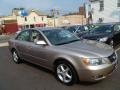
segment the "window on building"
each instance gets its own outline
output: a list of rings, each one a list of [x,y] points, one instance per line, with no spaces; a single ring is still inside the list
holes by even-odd
[[[104,22],[103,21],[103,18],[99,18],[98,21],[100,23]]]
[[[25,21],[27,21],[27,17],[25,17]]]
[[[30,26],[30,28],[34,28],[35,27],[32,23]]]
[[[36,21],[36,17],[34,17],[34,21]]]
[[[21,28],[22,30],[25,29],[25,25],[22,25]]]
[[[29,28],[29,25],[26,25],[26,28]]]
[[[42,17],[42,21],[44,21],[44,17]]]
[[[117,0],[117,7],[120,7],[120,0]]]
[[[102,1],[104,0],[100,1],[100,11],[103,11],[104,9],[104,1]]]

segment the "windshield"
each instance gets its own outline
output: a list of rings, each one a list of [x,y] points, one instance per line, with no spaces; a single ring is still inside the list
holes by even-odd
[[[68,32],[69,31],[72,33],[81,33],[89,31],[88,30],[87,26],[83,26],[77,25],[79,26],[75,26],[68,28]]]
[[[79,26],[77,29],[78,32],[85,32],[89,31],[89,28],[86,26]]]
[[[98,25],[94,27],[90,30],[90,33],[102,34],[103,33],[111,33],[112,31],[112,27],[111,29],[112,25]]]
[[[47,30],[42,32],[44,33],[44,34],[53,45],[59,45],[71,43],[79,40],[79,38],[73,34],[71,33],[67,30]]]

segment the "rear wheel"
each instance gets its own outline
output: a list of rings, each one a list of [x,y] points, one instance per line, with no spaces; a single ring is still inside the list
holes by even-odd
[[[71,64],[67,63],[69,62],[62,61],[58,63],[57,64],[55,68],[55,71],[57,79],[61,82],[67,85],[72,85],[77,82],[77,76],[75,71]]]
[[[12,53],[13,61],[18,64],[22,61],[21,60],[19,56],[18,55],[16,50],[13,50]]]

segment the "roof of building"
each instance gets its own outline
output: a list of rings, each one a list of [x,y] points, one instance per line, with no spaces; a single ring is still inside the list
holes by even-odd
[[[75,13],[70,13],[62,15],[65,16],[76,15],[82,15],[78,12],[73,12]]]
[[[45,14],[45,13],[38,10],[37,10],[31,9],[33,10],[26,10],[28,11],[25,10],[27,15],[28,15],[33,12],[35,12],[37,15],[42,16],[47,16],[47,14]],[[12,10],[12,14],[16,15],[17,16],[21,15],[20,14],[20,10],[24,10],[24,8],[15,8]]]
[[[29,14],[33,12],[34,12],[39,15],[42,16],[46,16],[48,15],[43,12],[38,10],[31,9],[33,10],[29,10],[28,13]]]
[[[99,1],[101,0],[90,0],[88,1],[93,2]]]

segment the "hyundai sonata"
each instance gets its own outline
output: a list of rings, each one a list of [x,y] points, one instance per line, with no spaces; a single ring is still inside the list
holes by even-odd
[[[59,28],[53,29],[46,28],[44,29],[30,29],[22,31],[13,39],[9,40],[9,46],[11,53],[12,51],[13,61],[16,63],[20,63],[22,59],[32,63],[39,65],[43,67],[51,70],[55,72],[55,75],[59,81],[67,85],[71,85],[75,83],[80,80],[83,81],[97,81],[101,80],[105,78],[114,71],[117,64],[117,56],[115,52],[112,48],[111,46],[93,41],[85,40],[81,40],[76,36],[71,33],[67,30],[57,29]]]

